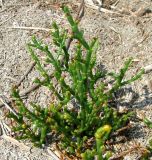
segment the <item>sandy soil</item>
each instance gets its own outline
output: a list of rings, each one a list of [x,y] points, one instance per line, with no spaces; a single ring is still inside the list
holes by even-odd
[[[115,0],[111,1],[111,3],[107,0],[104,5],[108,11],[112,11],[115,13],[111,14],[104,12],[100,12],[97,10],[86,8],[84,17],[81,22],[80,26],[85,32],[85,36],[89,39],[96,36],[99,38],[101,44],[98,53],[98,65],[103,66],[108,70],[118,71],[122,67],[125,60],[129,57],[133,57],[134,61],[133,65],[128,73],[127,78],[134,74],[142,68],[152,63],[152,16],[151,12],[152,8],[152,4],[151,0],[141,0],[127,1],[121,0],[114,6]],[[32,61],[26,49],[26,43],[30,41],[32,35],[35,35],[41,38],[43,37],[46,41],[49,40],[49,33],[40,29],[36,29],[36,27],[43,28],[50,28],[52,21],[56,20],[59,24],[67,26],[67,22],[64,16],[60,10],[48,4],[49,0],[45,1],[27,0],[4,0],[0,10],[0,88],[0,95],[9,99],[11,86],[20,80],[22,76],[30,66]],[[124,89],[126,94],[122,91],[116,96],[120,99],[122,103],[118,103],[118,108],[125,108],[134,109],[140,118],[145,117],[152,119],[152,72],[143,75],[143,78],[128,86]],[[12,142],[1,135],[0,138],[0,160],[19,160],[28,159],[32,160],[45,159],[51,159],[48,153],[44,150],[34,148],[32,151],[30,149],[26,150],[18,144]],[[142,122],[136,120],[132,120],[132,127],[127,134],[129,138],[123,145],[120,144],[114,147],[119,151],[127,149],[135,144],[139,143],[143,146],[147,145],[149,140],[152,135],[152,131],[146,127]],[[35,101],[41,104],[47,104],[50,100],[49,98],[50,94],[44,88],[40,88],[26,97],[25,96],[25,101]],[[33,84],[32,80],[39,75],[37,71],[33,69],[19,87],[23,90],[29,87]],[[139,159],[139,153],[137,153],[127,155],[124,159]],[[35,27],[35,29],[21,29],[21,27]],[[6,121],[0,117],[0,125]],[[4,107],[0,108],[1,114],[3,116]],[[74,15],[75,13],[76,7],[72,5]],[[146,10],[145,14],[141,14],[144,9]],[[29,142],[27,145],[32,146]]]

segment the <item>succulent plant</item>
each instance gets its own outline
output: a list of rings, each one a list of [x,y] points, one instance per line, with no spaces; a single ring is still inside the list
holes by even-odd
[[[36,68],[40,73],[44,80],[36,79],[35,82],[40,84],[40,86],[46,86],[53,95],[57,97],[57,101],[44,108],[34,103],[31,103],[31,109],[24,104],[20,96],[17,88],[12,88],[12,96],[17,106],[18,116],[10,113],[9,117],[14,119],[17,125],[13,128],[15,132],[18,132],[18,138],[30,139],[36,145],[41,146],[46,143],[47,135],[55,132],[58,146],[61,150],[65,150],[70,156],[72,155],[86,160],[90,160],[97,156],[99,160],[107,159],[111,156],[110,152],[105,151],[105,143],[107,139],[109,139],[111,133],[124,126],[125,126],[131,114],[130,112],[125,114],[119,114],[116,109],[108,103],[113,99],[113,94],[122,87],[140,78],[143,72],[143,69],[129,80],[124,80],[124,77],[129,68],[132,63],[132,59],[127,60],[123,67],[118,74],[110,72],[110,73],[103,71],[96,66],[96,54],[98,49],[99,43],[97,38],[92,39],[89,43],[85,38],[83,32],[79,29],[77,21],[75,21],[71,15],[69,9],[63,6],[63,10],[72,29],[71,35],[66,29],[60,29],[58,25],[54,22],[52,26],[53,30],[51,34],[53,40],[53,44],[56,46],[56,50],[52,51],[50,46],[38,40],[34,37],[32,38],[32,42],[27,44],[30,55],[36,63]],[[54,67],[53,74],[50,76],[36,53],[36,49],[44,53],[46,57],[46,62]],[[71,55],[70,51],[66,47],[66,42],[69,36],[74,40],[74,50]],[[108,90],[105,80],[109,76],[114,80],[112,88]],[[60,91],[54,86],[53,77],[57,81]],[[88,140],[94,137],[94,143],[88,146]],[[76,102],[77,106],[72,103],[72,99]],[[68,75],[68,82],[66,79],[66,75]],[[62,55],[63,60],[59,59]],[[72,108],[68,107],[71,103]]]

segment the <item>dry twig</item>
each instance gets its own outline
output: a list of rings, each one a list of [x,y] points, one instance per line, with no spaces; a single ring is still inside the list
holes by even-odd
[[[23,76],[20,80],[15,86],[18,86],[16,87],[20,86],[20,85],[27,75],[29,74],[36,64],[36,62],[32,63],[32,64],[29,68],[25,73]]]
[[[18,117],[17,112],[10,106],[8,104],[4,99],[4,97],[3,99],[1,95],[0,99],[2,103],[2,105],[6,106],[6,108],[16,116]]]
[[[107,14],[115,14],[123,16],[122,15],[122,14],[118,12],[109,10],[104,8],[100,8],[102,7],[98,8],[100,7],[94,5],[90,5],[86,4],[87,7],[90,8],[98,10],[101,12],[103,12]]]
[[[0,27],[0,28],[11,29],[17,29],[30,30],[40,30],[49,32],[51,29],[47,28],[37,27],[32,27],[18,26],[14,27],[16,26],[12,27]]]
[[[25,150],[30,150],[31,148],[22,143],[21,143],[15,139],[11,137],[6,135],[2,135],[1,138],[5,139],[6,141],[10,142],[15,145],[16,145],[22,149]]]
[[[59,160],[59,157],[55,156],[57,155],[55,154],[54,153],[51,149],[52,148],[47,147],[47,151],[50,156],[55,160]]]
[[[119,160],[128,154],[131,153],[137,152],[141,154],[142,155],[146,153],[149,153],[150,151],[146,149],[146,148],[142,146],[138,143],[134,143],[136,144],[132,144],[134,145],[127,150],[123,151],[120,153],[109,159],[112,160]]]
[[[130,123],[128,125],[119,129],[110,136],[116,136],[120,134],[120,133],[125,131],[131,128],[132,127]]]

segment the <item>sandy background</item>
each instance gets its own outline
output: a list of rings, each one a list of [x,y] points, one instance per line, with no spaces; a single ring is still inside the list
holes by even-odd
[[[148,65],[152,64],[152,0],[131,0],[123,1],[125,0],[113,1],[105,0],[103,6],[107,9],[102,12],[89,8],[85,8],[85,14],[80,24],[81,28],[84,29],[86,38],[89,39],[95,36],[99,38],[101,44],[98,53],[98,65],[103,66],[109,71],[117,71],[122,67],[125,60],[129,57],[133,57],[134,61],[133,65],[128,73],[127,78],[134,74],[142,68]],[[30,41],[32,35],[35,35],[40,38],[43,38],[47,41],[50,37],[48,32],[43,30],[42,28],[51,28],[51,24],[54,20],[58,23],[62,25],[68,26],[67,22],[63,14],[60,10],[57,5],[52,5],[52,1],[46,0],[47,1],[27,0],[4,0],[0,7],[0,95],[8,99],[9,99],[11,86],[20,80],[22,76],[33,62],[26,49],[26,43]],[[125,108],[133,109],[136,111],[139,118],[146,117],[152,119],[152,72],[144,74],[142,79],[135,82],[124,89],[127,92],[122,91],[116,96],[122,100],[118,104],[118,108]],[[51,159],[46,150],[25,148],[4,137],[1,130],[0,143],[0,160],[28,160]],[[132,128],[127,133],[128,140],[122,145],[121,143],[114,147],[121,152],[120,149],[125,150],[138,143],[143,146],[146,146],[152,134],[151,130],[146,127],[140,120],[131,120]],[[35,101],[41,104],[49,103],[50,99],[50,93],[44,88],[39,88],[39,89],[25,97],[25,101]],[[33,69],[19,87],[21,90],[25,90],[33,84],[33,80],[40,74],[34,69]],[[3,119],[4,107],[0,108],[0,126],[5,124],[5,119]],[[127,155],[124,159],[138,159],[140,154],[135,153]],[[71,8],[75,16],[77,9],[76,3],[69,2],[68,4]],[[24,29],[20,27],[34,27],[35,29]],[[26,142],[27,146],[31,147],[31,144]],[[142,12],[146,10],[146,12],[143,15]],[[112,11],[113,13],[108,13],[108,11]],[[36,29],[37,26],[42,29]],[[2,128],[7,128],[6,125]]]

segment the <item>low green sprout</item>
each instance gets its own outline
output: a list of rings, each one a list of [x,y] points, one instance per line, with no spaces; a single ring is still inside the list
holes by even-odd
[[[92,39],[91,42],[87,42],[82,31],[78,28],[78,24],[72,17],[68,8],[63,6],[63,10],[72,29],[72,34],[70,34],[64,29],[60,29],[58,25],[54,22],[52,26],[53,30],[51,34],[54,46],[56,46],[56,50],[51,51],[51,47],[38,40],[34,37],[32,38],[32,42],[27,45],[30,54],[32,58],[36,63],[36,68],[40,73],[44,80],[37,79],[34,81],[42,86],[46,86],[50,91],[57,98],[57,102],[52,102],[48,107],[42,107],[34,103],[27,107],[20,96],[17,88],[12,88],[12,96],[17,108],[18,116],[11,113],[8,115],[17,123],[13,129],[17,133],[19,139],[28,139],[38,146],[43,146],[47,141],[47,137],[50,135],[55,136],[55,141],[60,149],[65,151],[70,156],[74,156],[80,159],[89,160],[93,160],[95,156],[100,160],[106,160],[111,156],[111,152],[106,150],[105,143],[110,137],[111,133],[126,125],[132,113],[120,114],[118,112],[109,102],[113,99],[113,94],[119,90],[122,87],[140,78],[143,72],[143,69],[129,80],[124,80],[124,77],[129,68],[132,64],[132,58],[128,59],[119,73],[108,73],[100,69],[96,65],[96,54],[98,49],[99,43],[97,38]],[[36,49],[44,53],[46,57],[46,62],[54,67],[53,73],[51,76],[45,68],[35,51]],[[74,48],[72,52],[67,49],[66,44],[68,37],[72,37],[74,41]],[[108,88],[108,82],[104,81],[110,76],[113,81],[112,88]],[[58,89],[55,86],[53,78],[57,81]],[[92,138],[93,140],[91,144],[88,143]],[[77,103],[73,105],[72,100]],[[59,59],[63,56],[63,60]],[[72,108],[68,106],[71,104]],[[68,75],[68,81],[66,75]]]
[[[148,149],[150,153],[146,156],[144,160],[147,160],[148,160],[151,155],[152,157],[152,139],[150,139],[149,142],[149,146],[147,146],[147,150]],[[152,121],[147,118],[144,118],[144,122],[148,127],[152,129]],[[148,159],[146,159],[146,158],[147,158]]]

